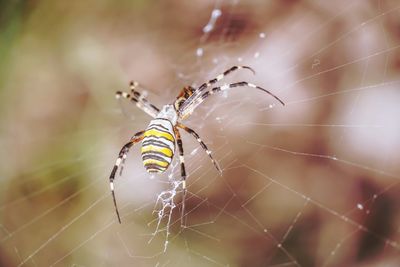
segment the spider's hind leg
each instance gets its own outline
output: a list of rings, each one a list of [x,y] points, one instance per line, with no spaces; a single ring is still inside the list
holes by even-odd
[[[196,132],[190,128],[180,123],[179,122],[177,126],[183,129],[194,137],[210,158],[215,167],[220,173],[222,176],[222,171],[218,163],[214,159],[212,155],[212,153],[207,147],[205,143],[204,143]]]
[[[119,223],[121,223],[120,215],[117,206],[116,199],[114,191],[114,185],[115,175],[119,167],[122,167],[124,161],[130,148],[134,145],[142,140],[144,131],[140,131],[134,135],[128,143],[123,146],[119,153],[119,155],[111,172],[109,179],[110,188],[112,195],[115,209]]]
[[[182,204],[181,221],[181,225],[184,225],[185,208],[186,194],[187,193],[186,186],[186,173],[184,161],[184,154],[182,140],[178,129],[175,127],[174,129],[176,137],[177,144],[179,152],[179,157],[181,169],[182,187],[183,191]]]

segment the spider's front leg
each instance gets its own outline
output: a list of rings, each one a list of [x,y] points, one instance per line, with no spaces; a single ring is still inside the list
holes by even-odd
[[[229,84],[225,84],[221,86],[215,87],[205,92],[198,97],[192,101],[181,106],[185,106],[184,107],[180,109],[180,116],[181,118],[185,118],[191,114],[195,108],[199,106],[205,99],[212,95],[221,91],[229,90],[229,89],[237,87],[244,87],[246,86],[260,90],[270,95],[278,101],[284,106],[285,104],[281,99],[269,91],[261,87],[251,83],[243,81],[244,82],[238,82]]]
[[[215,87],[208,91],[202,94],[200,98],[199,99],[197,104],[201,104],[206,98],[215,93],[237,87],[242,87],[247,86],[253,88],[258,89],[270,95],[278,101],[284,106],[285,104],[281,99],[269,91],[261,87],[248,82],[242,81],[244,82],[238,82],[229,84],[225,84],[221,86]]]
[[[262,91],[270,95],[278,101],[283,105],[285,105],[283,101],[278,97],[269,91],[261,87],[251,83],[243,81],[244,82],[238,82],[215,87],[207,91],[204,90],[217,82],[221,80],[228,74],[238,69],[244,68],[250,70],[254,72],[250,67],[244,66],[234,66],[229,69],[215,78],[203,84],[189,97],[182,103],[176,107],[180,118],[183,119],[187,117],[207,98],[215,93],[237,87],[249,87],[257,89]]]
[[[233,72],[240,69],[246,69],[250,70],[254,75],[255,73],[255,72],[251,67],[245,66],[232,66],[232,67],[220,74],[215,78],[210,80],[207,82],[202,84],[198,89],[199,92],[201,92],[208,87],[223,79],[224,77]]]
[[[117,171],[121,164],[122,163],[124,162],[131,147],[142,140],[144,131],[140,131],[134,135],[128,143],[123,146],[119,153],[119,155],[111,172],[109,179],[111,194],[112,192],[113,201],[115,209],[119,223],[121,223],[121,221],[119,213],[117,206],[116,199],[114,191],[114,183],[115,175]]]

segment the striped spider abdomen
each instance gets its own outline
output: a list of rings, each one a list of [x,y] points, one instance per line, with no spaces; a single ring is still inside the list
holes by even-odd
[[[147,172],[152,173],[163,173],[169,166],[171,162],[174,155],[175,147],[175,140],[176,140],[173,126],[171,122],[167,119],[163,118],[157,118],[152,120],[147,128],[144,133],[144,137],[142,143],[142,147],[141,151],[143,164]]]

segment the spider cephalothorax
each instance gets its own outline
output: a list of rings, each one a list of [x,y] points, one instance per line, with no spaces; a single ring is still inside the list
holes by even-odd
[[[174,103],[175,110],[177,110],[178,111],[184,103],[195,91],[195,89],[194,88],[190,86],[185,86],[181,91]]]
[[[179,128],[183,129],[194,137],[210,158],[217,170],[222,172],[218,164],[213,158],[211,152],[195,131],[182,124],[181,121],[191,115],[195,108],[199,105],[209,96],[215,93],[237,87],[247,86],[261,90],[271,95],[283,105],[283,101],[267,90],[248,82],[241,82],[226,84],[206,90],[207,88],[221,80],[229,73],[239,69],[248,69],[255,73],[250,67],[244,66],[234,66],[229,69],[208,82],[204,83],[196,89],[190,86],[187,86],[183,88],[175,101],[171,104],[166,105],[160,110],[140,94],[136,89],[139,85],[137,82],[130,82],[131,93],[117,91],[116,96],[118,100],[121,96],[132,101],[141,109],[148,114],[153,117],[146,129],[135,134],[128,143],[123,146],[116,161],[109,178],[112,195],[119,223],[121,223],[120,217],[116,202],[114,190],[114,184],[115,174],[120,166],[120,175],[122,171],[122,166],[127,156],[129,149],[135,144],[142,141],[142,147],[141,151],[143,164],[147,172],[152,173],[162,173],[166,171],[172,161],[175,151],[175,146],[178,145],[179,156],[181,171],[183,193],[183,204],[184,204],[186,189],[186,174],[184,162],[183,148]],[[182,208],[182,213],[184,212],[184,208]]]

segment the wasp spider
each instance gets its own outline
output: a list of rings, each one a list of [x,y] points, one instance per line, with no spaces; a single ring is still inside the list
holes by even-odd
[[[173,158],[176,144],[178,147],[183,191],[182,214],[184,211],[184,203],[186,191],[186,174],[184,162],[184,155],[181,137],[178,128],[183,129],[194,137],[210,158],[217,170],[221,173],[221,169],[218,164],[213,158],[211,152],[195,131],[186,126],[181,123],[184,119],[191,115],[195,108],[199,105],[209,96],[215,93],[237,87],[241,87],[245,86],[258,89],[267,93],[284,105],[283,101],[269,91],[246,81],[228,84],[208,89],[214,84],[221,80],[227,75],[232,72],[241,69],[247,69],[255,73],[252,68],[245,66],[233,66],[215,78],[203,84],[197,88],[189,86],[184,87],[173,103],[163,106],[161,110],[152,104],[135,89],[140,85],[136,82],[130,82],[131,93],[118,91],[116,94],[116,99],[125,98],[136,104],[136,106],[148,114],[153,118],[146,130],[136,133],[122,148],[116,161],[109,178],[110,187],[118,220],[121,223],[119,212],[117,207],[114,189],[114,181],[117,170],[120,168],[120,176],[129,149],[138,142],[142,141],[141,153],[144,166],[147,172],[152,173],[162,173],[166,171],[170,164]]]

